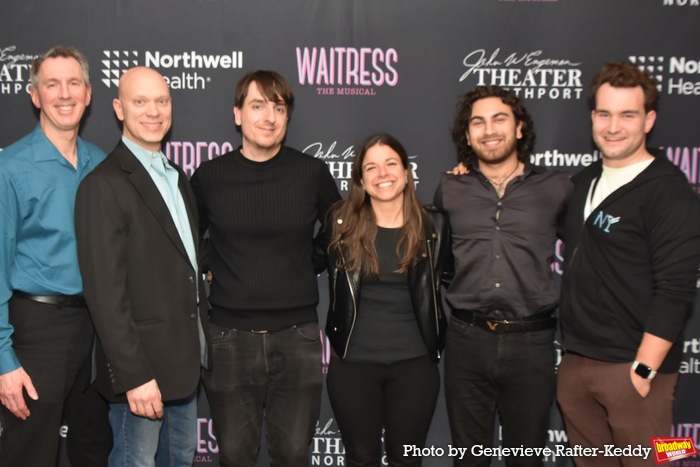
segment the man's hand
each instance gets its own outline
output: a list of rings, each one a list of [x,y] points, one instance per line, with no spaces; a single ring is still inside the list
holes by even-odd
[[[463,162],[460,162],[459,164],[450,171],[447,171],[448,174],[457,175],[463,175],[469,173],[469,169],[465,166]]]
[[[0,376],[0,402],[13,414],[20,419],[25,420],[30,416],[30,412],[24,400],[23,391],[25,388],[29,397],[34,400],[38,400],[38,395],[28,374],[27,374],[22,367]]]
[[[643,378],[635,373],[635,372],[630,366],[630,378],[633,385],[642,398],[646,398],[650,391],[651,383],[652,380]]]
[[[156,380],[153,379],[148,382],[140,386],[126,392],[130,408],[133,414],[155,420],[163,417],[163,406],[161,398],[161,394]]]

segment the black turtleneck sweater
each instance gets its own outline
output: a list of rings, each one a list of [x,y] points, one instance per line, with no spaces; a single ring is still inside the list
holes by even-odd
[[[191,182],[199,210],[200,233],[209,232],[210,239],[206,250],[204,270],[211,270],[213,275],[209,300],[213,308],[209,321],[224,327],[254,330],[277,330],[293,325],[317,320],[316,308],[318,297],[316,276],[312,263],[313,240],[316,221],[323,219],[329,207],[340,198],[337,187],[324,162],[290,148],[283,147],[277,155],[265,162],[255,162],[245,158],[238,149],[202,164],[192,176]]]

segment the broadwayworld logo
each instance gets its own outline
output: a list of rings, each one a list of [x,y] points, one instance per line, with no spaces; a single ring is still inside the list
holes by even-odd
[[[655,460],[657,464],[665,463],[697,455],[698,451],[692,438],[686,437],[652,437],[651,442],[654,450]]]

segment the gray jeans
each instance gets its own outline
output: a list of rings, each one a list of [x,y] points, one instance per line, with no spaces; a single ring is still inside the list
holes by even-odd
[[[255,467],[258,454],[263,416],[266,420],[269,455],[272,465],[308,467],[308,447],[319,415],[322,383],[320,330],[317,323],[303,323],[280,331],[257,332],[223,328],[210,323],[209,336],[211,369],[204,372],[204,382],[210,406],[214,432],[219,443],[220,466]]]

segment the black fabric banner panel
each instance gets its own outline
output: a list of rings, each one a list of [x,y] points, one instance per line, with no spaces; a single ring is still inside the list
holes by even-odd
[[[247,70],[274,69],[289,78],[297,100],[285,143],[326,162],[342,193],[346,195],[357,145],[368,135],[385,130],[398,138],[407,148],[421,201],[430,202],[442,172],[456,165],[456,151],[449,135],[458,97],[477,85],[501,85],[519,93],[534,119],[537,139],[532,163],[574,173],[600,158],[591,138],[588,83],[604,62],[629,60],[654,74],[661,93],[659,116],[648,141],[682,169],[694,189],[700,189],[700,44],[698,30],[700,11],[699,0],[297,0],[283,2],[275,0],[64,0],[5,1],[0,10],[0,149],[31,131],[38,121],[28,93],[30,60],[58,43],[72,45],[84,52],[90,61],[93,96],[80,136],[109,152],[122,134],[111,103],[116,96],[119,76],[132,65],[156,68],[167,79],[173,96],[174,122],[163,151],[190,175],[201,164],[240,145],[232,114],[235,84]],[[687,328],[672,435],[700,439],[700,321],[697,311]],[[322,413],[310,447],[311,465],[342,466],[344,449],[324,390]],[[451,466],[450,437],[444,401],[441,395],[425,451],[418,453],[426,466]],[[218,446],[203,389],[199,401],[198,443],[194,466],[218,466]],[[573,466],[566,452],[567,438],[558,410],[553,407],[546,466]],[[327,280],[319,276],[319,317],[323,323],[327,304]],[[556,281],[561,273],[562,244],[558,244],[552,269]],[[697,458],[673,462],[678,466],[700,466]],[[324,336],[324,372],[331,352]],[[504,457],[492,456],[492,465],[505,465]],[[259,465],[269,464],[263,444]],[[60,466],[70,466],[64,454]],[[69,426],[59,435],[70,436]]]

